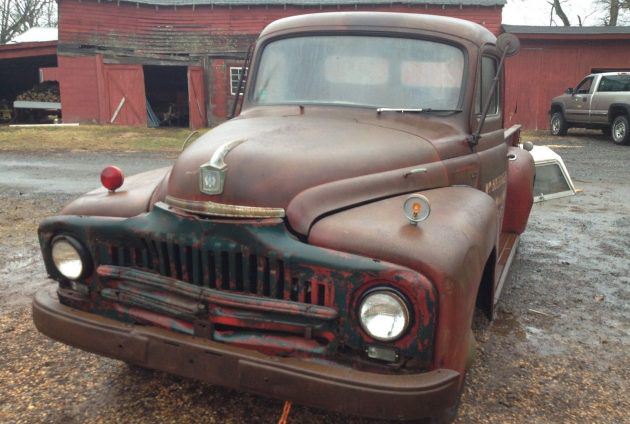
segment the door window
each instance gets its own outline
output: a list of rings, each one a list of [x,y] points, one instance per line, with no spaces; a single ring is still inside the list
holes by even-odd
[[[483,56],[481,62],[481,69],[480,76],[477,82],[477,92],[475,104],[475,109],[477,114],[481,114],[484,106],[487,99],[495,76],[497,71],[497,62],[495,58],[487,56]],[[499,93],[499,86],[498,84],[490,101],[488,112],[489,115],[497,114],[499,109],[498,105]]]
[[[581,82],[578,86],[575,91],[576,94],[589,94],[591,87],[593,79],[593,77],[589,77]]]

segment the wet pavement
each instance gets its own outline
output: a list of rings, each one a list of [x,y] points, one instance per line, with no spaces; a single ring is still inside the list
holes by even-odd
[[[496,320],[490,323],[480,316],[475,321],[475,334],[478,340],[478,358],[468,376],[457,423],[630,423],[630,188],[630,147],[617,146],[595,132],[560,138],[542,138],[535,143],[549,145],[563,157],[580,194],[535,205],[500,301]],[[39,220],[55,213],[70,199],[97,186],[100,169],[109,163],[119,164],[128,175],[172,162],[160,154],[93,154],[67,152],[42,154],[0,153],[0,388],[0,422],[64,422],[143,422],[276,423],[281,413],[282,402],[171,376],[163,373],[129,368],[123,363],[70,348],[40,335],[30,322],[29,300],[38,288],[55,285],[46,280],[35,233]],[[294,405],[288,421],[295,423],[367,423],[372,421],[337,415]]]

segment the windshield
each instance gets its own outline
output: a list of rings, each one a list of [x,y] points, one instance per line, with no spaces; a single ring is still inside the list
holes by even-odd
[[[412,108],[457,109],[464,71],[464,54],[460,49],[444,43],[415,39],[369,36],[335,36],[307,36],[283,39],[272,42],[264,48],[260,61],[253,94],[253,101],[258,104],[335,104],[381,108]]]

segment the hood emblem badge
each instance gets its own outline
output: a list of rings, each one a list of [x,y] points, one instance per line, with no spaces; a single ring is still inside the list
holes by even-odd
[[[241,139],[228,142],[220,146],[213,154],[209,161],[200,166],[199,173],[200,191],[205,194],[214,195],[221,194],[223,191],[225,179],[225,171],[227,170],[227,166],[224,160],[228,153],[240,144],[246,141],[245,139]]]

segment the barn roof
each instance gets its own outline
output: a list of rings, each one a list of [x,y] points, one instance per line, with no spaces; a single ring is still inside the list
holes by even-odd
[[[127,2],[163,6],[203,5],[226,6],[332,6],[340,5],[345,6],[378,4],[429,5],[473,6],[502,6],[506,4],[506,0],[121,0]]]
[[[574,34],[575,35],[588,35],[611,34],[630,34],[630,26],[558,26],[533,26],[511,25],[506,25],[502,25],[505,32],[510,32],[516,34],[539,34],[562,35]]]
[[[520,39],[545,40],[563,40],[567,41],[588,40],[630,40],[630,26],[589,26],[577,27],[571,26],[567,27],[563,26],[532,26],[510,25],[502,25],[503,31],[516,34]]]

